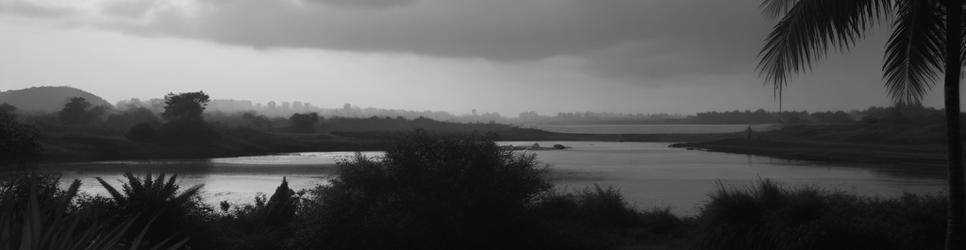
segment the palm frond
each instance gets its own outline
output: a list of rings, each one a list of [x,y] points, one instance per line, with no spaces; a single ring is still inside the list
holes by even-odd
[[[142,182],[145,190],[153,190],[153,182],[152,173],[148,172],[146,176]]]
[[[140,179],[132,173],[131,172],[127,172],[123,175],[128,179],[128,183],[125,186],[125,192],[129,194],[134,193],[143,193],[145,190]]]
[[[883,68],[886,87],[893,100],[899,103],[919,103],[923,97],[932,87],[937,78],[943,71],[943,62],[945,34],[942,4],[942,0],[904,0],[898,2],[896,6],[897,18],[893,23],[894,29],[886,47],[886,56]]]
[[[189,200],[199,194],[204,185],[202,184],[198,184],[189,188],[184,191],[179,195],[173,199],[172,200],[172,204],[176,204],[179,205],[184,204]]]
[[[790,8],[799,2],[799,0],[764,0],[761,5],[762,10],[764,15],[770,18],[776,18],[781,16],[787,12]]]
[[[94,178],[105,188],[115,201],[119,202],[124,201],[126,196],[125,196],[118,191],[118,190],[108,183],[101,178],[99,177]]]
[[[775,89],[776,97],[780,97],[782,91],[791,75],[810,70],[812,61],[823,58],[831,48],[847,50],[859,39],[864,37],[867,30],[891,11],[892,5],[890,0],[852,0],[848,1],[836,0],[766,0],[765,8],[787,8],[788,10],[766,39],[765,45],[759,54],[760,59],[758,70]],[[793,2],[792,7],[786,7]]]

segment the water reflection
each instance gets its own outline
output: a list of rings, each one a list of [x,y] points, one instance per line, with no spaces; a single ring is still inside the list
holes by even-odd
[[[570,190],[586,188],[595,185],[607,185],[619,187],[629,202],[640,207],[669,207],[677,214],[694,214],[697,208],[718,185],[719,181],[725,185],[744,185],[763,178],[774,179],[791,186],[809,185],[867,195],[892,196],[904,193],[926,193],[944,190],[942,170],[934,168],[892,166],[883,168],[858,165],[824,164],[780,160],[773,158],[669,148],[667,143],[595,142],[538,142],[544,146],[560,144],[570,147],[564,150],[533,151],[541,162],[551,165],[551,177],[560,189]],[[353,158],[354,152],[316,152],[245,157],[219,158],[204,160],[124,161],[49,164],[41,166],[43,170],[62,173],[64,180],[80,179],[83,183],[82,189],[87,193],[106,194],[105,190],[97,184],[93,177],[101,177],[117,184],[124,170],[139,173],[178,173],[183,186],[205,184],[203,197],[210,205],[225,200],[238,203],[250,203],[257,193],[271,193],[285,175],[294,189],[308,188],[327,183],[334,173],[336,162]],[[513,145],[531,145],[535,142],[501,142]],[[362,152],[369,157],[380,156],[382,152]]]

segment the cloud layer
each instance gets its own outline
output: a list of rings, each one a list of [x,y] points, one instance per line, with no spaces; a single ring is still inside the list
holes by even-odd
[[[133,34],[183,37],[258,48],[309,48],[341,51],[410,54],[432,57],[478,59],[505,62],[538,61],[562,57],[583,64],[591,72],[640,82],[683,75],[724,75],[750,72],[763,32],[768,27],[758,13],[757,0],[723,1],[676,0],[422,0],[297,0],[275,1],[253,0],[192,0],[176,1],[154,0],[109,0],[98,2],[89,8],[99,10],[100,18],[88,18],[97,25]],[[26,14],[51,12],[62,6],[15,1]]]

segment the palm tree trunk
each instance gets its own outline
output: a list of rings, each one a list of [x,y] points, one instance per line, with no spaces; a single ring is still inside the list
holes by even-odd
[[[963,0],[946,0],[946,46],[944,96],[945,111],[947,124],[948,175],[948,216],[946,250],[964,250],[963,240],[966,206],[963,201],[966,197],[966,191],[964,185],[964,179],[962,147],[962,141],[960,127],[960,112],[959,83],[962,64],[961,57],[962,31],[963,27],[962,20]]]

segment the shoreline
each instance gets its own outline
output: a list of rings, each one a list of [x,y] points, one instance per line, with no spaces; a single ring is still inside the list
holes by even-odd
[[[102,136],[61,134],[45,135],[40,139],[44,151],[41,163],[57,163],[103,161],[184,159],[183,160],[249,156],[304,152],[371,151],[385,150],[395,140],[405,133],[401,132],[349,132],[331,131],[322,133],[304,134],[278,133],[264,133],[256,136],[225,134],[216,141],[205,145],[168,145],[134,142],[118,136]],[[558,133],[532,129],[497,132],[496,141],[597,141],[620,142],[688,142],[712,140],[733,137],[733,133],[729,134],[580,134]]]
[[[938,145],[916,145],[910,146],[823,142],[758,139],[737,139],[736,138],[698,142],[674,143],[670,147],[702,150],[713,152],[744,154],[770,157],[787,160],[861,164],[879,168],[896,168],[912,166],[927,168],[931,170],[939,170],[944,169],[946,161],[945,149]]]

